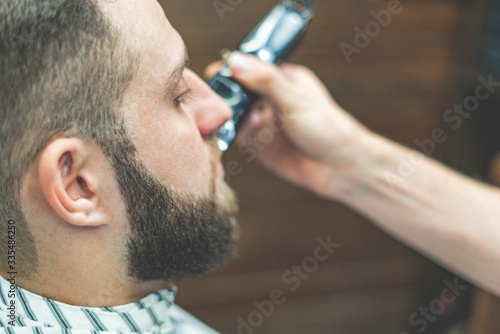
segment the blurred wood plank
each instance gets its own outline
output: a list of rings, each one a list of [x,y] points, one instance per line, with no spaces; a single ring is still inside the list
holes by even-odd
[[[422,266],[426,264],[421,258],[413,256],[386,258],[372,260],[340,262],[321,264],[316,272],[311,273],[309,278],[303,281],[300,287],[293,295],[298,296],[379,287],[388,285],[393,286],[415,283],[422,281]],[[178,283],[180,290],[177,300],[179,304],[190,309],[208,307],[214,305],[221,305],[247,301],[247,300],[268,298],[271,291],[278,289],[289,292],[290,284],[285,284],[282,280],[282,276],[292,265],[287,268],[278,268],[267,271],[255,271],[240,273],[212,274],[206,278],[204,286],[193,285],[188,281]],[[187,284],[191,290],[189,294],[182,294],[182,287]]]
[[[440,31],[431,31],[420,30],[409,32],[394,30],[383,30],[378,37],[372,38],[368,46],[362,49],[360,53],[352,56],[353,62],[362,57],[380,55],[397,57],[410,56],[441,55],[446,56],[449,52],[451,40],[451,31],[444,30]],[[191,52],[207,52],[217,54],[224,48],[235,48],[247,32],[238,35],[222,26],[215,26],[209,29],[203,29],[198,26],[179,26],[177,29],[184,38],[188,47]],[[309,30],[297,51],[306,54],[317,55],[332,54],[340,58],[343,54],[339,43],[345,42],[354,45],[355,32],[350,28],[338,28],[318,27]],[[215,40],[209,36],[219,36]]]
[[[373,332],[397,333],[408,328],[407,318],[414,310],[414,303],[418,298],[416,285],[403,285],[399,286],[333,293],[295,297],[289,296],[283,304],[276,306],[272,316],[265,318],[261,326],[256,329],[255,333],[268,333],[288,331],[297,332],[301,329],[309,333],[311,325],[321,326],[325,330],[325,322],[330,330],[324,333],[334,333],[344,327],[342,333],[351,333],[355,330],[367,330],[371,324],[366,321],[379,317],[385,320],[377,323],[379,327]],[[198,309],[192,309],[193,314],[224,333],[236,333],[238,325],[237,317],[247,319],[250,314],[256,310],[253,300],[245,303]],[[349,327],[342,323],[349,319]],[[396,314],[400,315],[397,320],[392,316]],[[357,322],[357,326],[353,324]]]
[[[286,327],[270,329],[265,329],[259,330],[258,334],[292,334],[315,333],[334,333],[357,334],[365,333],[376,334],[382,334],[393,333],[398,334],[408,327],[408,323],[402,320],[408,317],[407,313],[402,312],[393,314],[369,316],[354,318],[347,318],[337,319],[333,321],[327,321],[303,325],[298,325],[291,327]]]
[[[474,334],[485,334],[498,333],[500,330],[500,318],[498,315],[500,311],[500,298],[492,295],[491,294],[480,289],[476,289],[472,314],[467,333]]]
[[[262,18],[265,13],[275,5],[277,1],[256,0],[248,1],[242,1],[241,5],[236,6],[233,11],[226,12],[221,21],[211,1],[185,0],[181,3],[177,1],[168,1],[164,0],[160,2],[166,10],[167,15],[175,27],[192,25],[197,27],[210,26],[217,23],[226,27],[237,26],[244,26],[251,28]],[[407,29],[419,29],[423,27],[448,30],[450,26],[455,25],[459,12],[456,5],[447,1],[420,1],[409,3],[402,3],[404,10],[399,14],[393,15],[390,23],[391,27]],[[377,12],[387,8],[387,1],[343,1],[317,0],[317,13],[313,23],[315,27],[347,27],[352,28],[356,25],[362,25],[374,19],[370,12],[373,10]],[[168,15],[171,10],[175,15]]]
[[[498,316],[500,312],[500,298],[478,288],[475,290],[473,310],[467,333],[472,334],[481,334],[500,333],[500,317]],[[489,177],[490,181],[495,185],[500,186],[500,152],[493,156],[491,163]]]

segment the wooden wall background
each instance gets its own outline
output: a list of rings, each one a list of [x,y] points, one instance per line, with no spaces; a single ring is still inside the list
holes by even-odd
[[[324,201],[284,183],[232,149],[224,160],[238,160],[244,171],[230,180],[238,192],[241,202],[241,236],[239,256],[226,267],[204,278],[179,283],[178,303],[216,329],[224,333],[237,333],[239,316],[245,319],[257,309],[252,302],[266,300],[273,289],[282,289],[287,299],[253,332],[266,334],[297,333],[416,333],[416,327],[410,325],[408,317],[422,306],[427,306],[444,287],[443,280],[454,276],[387,235],[353,212],[339,204]],[[355,26],[362,27],[373,19],[369,11],[387,9],[387,0],[318,0],[318,11],[305,39],[290,61],[308,65],[321,77],[340,104],[372,129],[401,142],[411,144],[415,139],[428,137],[450,103],[462,54],[457,48],[458,32],[465,13],[462,5],[450,0],[401,1],[404,8],[359,55],[353,54],[351,65],[347,63],[338,46],[342,42],[353,43]],[[201,74],[205,65],[219,58],[219,52],[223,47],[234,48],[242,38],[277,1],[259,0],[231,1],[238,4],[220,20],[211,1],[203,0],[161,1],[169,19],[183,37],[189,49],[193,69]],[[284,272],[313,254],[317,238],[330,236],[341,247],[294,291],[280,278]],[[431,323],[426,333],[439,333],[439,319]]]

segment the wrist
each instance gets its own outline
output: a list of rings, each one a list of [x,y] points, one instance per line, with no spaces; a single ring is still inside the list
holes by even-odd
[[[374,133],[363,127],[359,128],[345,135],[340,147],[334,153],[332,150],[325,160],[325,164],[331,168],[330,179],[325,183],[324,188],[319,191],[319,195],[338,200],[343,202],[347,202],[351,199],[364,194],[371,189],[375,179],[383,180],[384,174],[388,167],[388,162],[393,155],[388,140]]]

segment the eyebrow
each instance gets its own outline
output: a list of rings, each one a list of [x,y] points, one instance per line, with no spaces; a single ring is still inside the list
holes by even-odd
[[[168,80],[167,87],[167,92],[169,92],[173,90],[182,77],[183,71],[187,68],[189,68],[190,62],[187,48],[185,44],[184,45],[184,56],[182,61],[176,67],[170,75]]]

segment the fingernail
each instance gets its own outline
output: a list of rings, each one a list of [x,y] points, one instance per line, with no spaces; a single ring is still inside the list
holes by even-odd
[[[232,52],[230,52],[232,51],[226,48],[225,48],[221,50],[221,55],[222,59],[226,62],[228,62],[230,56]]]
[[[250,64],[248,60],[242,53],[237,51],[233,51],[230,55],[228,59],[228,63],[230,66],[233,72],[235,71],[241,74],[245,72],[250,68]]]

